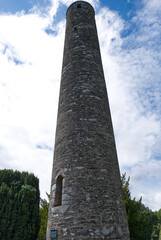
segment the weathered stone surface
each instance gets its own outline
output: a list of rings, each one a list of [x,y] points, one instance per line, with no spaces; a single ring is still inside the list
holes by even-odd
[[[49,209],[47,236],[47,240],[50,240],[50,230],[58,229],[58,239],[65,240],[110,239],[129,240],[129,236],[125,210],[122,195],[119,168],[109,106],[104,77],[97,34],[94,15],[94,11],[91,5],[83,1],[77,1],[68,8],[67,15],[65,42],[59,103],[56,136],[51,188],[51,197]],[[54,205],[56,193],[61,202],[59,206]],[[60,175],[64,181],[58,183],[57,180]]]

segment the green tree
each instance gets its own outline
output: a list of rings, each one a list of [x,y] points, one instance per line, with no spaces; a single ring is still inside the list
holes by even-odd
[[[46,193],[48,198],[48,202],[46,199],[40,199],[40,228],[38,236],[38,239],[36,240],[45,240],[46,238],[47,221],[48,217],[49,200],[49,194]]]
[[[152,239],[153,239],[153,236],[155,240],[157,235],[159,236],[158,231],[158,220],[157,213],[155,212],[150,211],[152,210],[144,210],[143,212],[142,210],[142,214],[141,212],[143,218],[146,222],[146,226],[144,230],[144,233],[143,240]],[[159,239],[158,237],[157,239]]]
[[[153,227],[152,240],[161,240],[161,209],[159,210],[157,211],[159,212],[155,212],[155,213],[157,217],[157,221],[158,219],[157,224],[153,225]]]
[[[142,199],[140,198],[137,202],[135,198],[132,199],[129,187],[129,183],[130,179],[129,177],[126,181],[126,174],[123,174],[121,178],[122,184],[123,195],[125,204],[128,222],[130,234],[130,239],[133,240],[151,240],[152,229],[150,228],[148,237],[147,235],[146,235],[149,218],[145,217],[145,213],[144,215],[142,209],[148,209],[141,203]],[[150,223],[149,226],[151,226]]]
[[[161,209],[159,209],[157,213],[158,221],[161,225]]]
[[[20,173],[19,171],[7,170],[0,170],[0,240],[18,240],[22,239],[25,240],[36,240],[38,235],[39,227],[39,180],[32,174],[25,172]]]

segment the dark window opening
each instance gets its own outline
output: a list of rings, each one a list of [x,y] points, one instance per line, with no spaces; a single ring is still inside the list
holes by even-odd
[[[56,186],[55,197],[55,201],[54,206],[58,206],[62,205],[62,197],[63,183],[63,177],[60,175],[59,175],[56,181]]]
[[[77,27],[74,27],[74,32],[77,32]]]
[[[77,4],[77,9],[80,8],[81,8],[81,4]]]

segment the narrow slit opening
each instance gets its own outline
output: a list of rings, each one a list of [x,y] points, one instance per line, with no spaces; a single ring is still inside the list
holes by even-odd
[[[62,197],[63,183],[63,177],[60,175],[59,175],[56,181],[56,185],[55,198],[54,206],[61,206],[62,204]]]
[[[74,32],[77,32],[77,27],[74,27]]]

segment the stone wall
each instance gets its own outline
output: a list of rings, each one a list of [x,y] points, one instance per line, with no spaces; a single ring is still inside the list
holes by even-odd
[[[47,235],[47,240],[50,240],[50,230],[58,230],[58,235],[57,239],[66,240],[105,239],[128,240],[129,236],[125,208],[122,197],[122,194],[119,169],[113,131],[109,106],[102,65],[96,27],[93,7],[88,3],[83,1],[77,1],[70,6],[67,11],[67,16],[65,40],[59,103],[56,136],[51,188],[51,195],[49,211]],[[57,179],[62,179],[60,183]],[[56,203],[61,201],[61,204]]]

